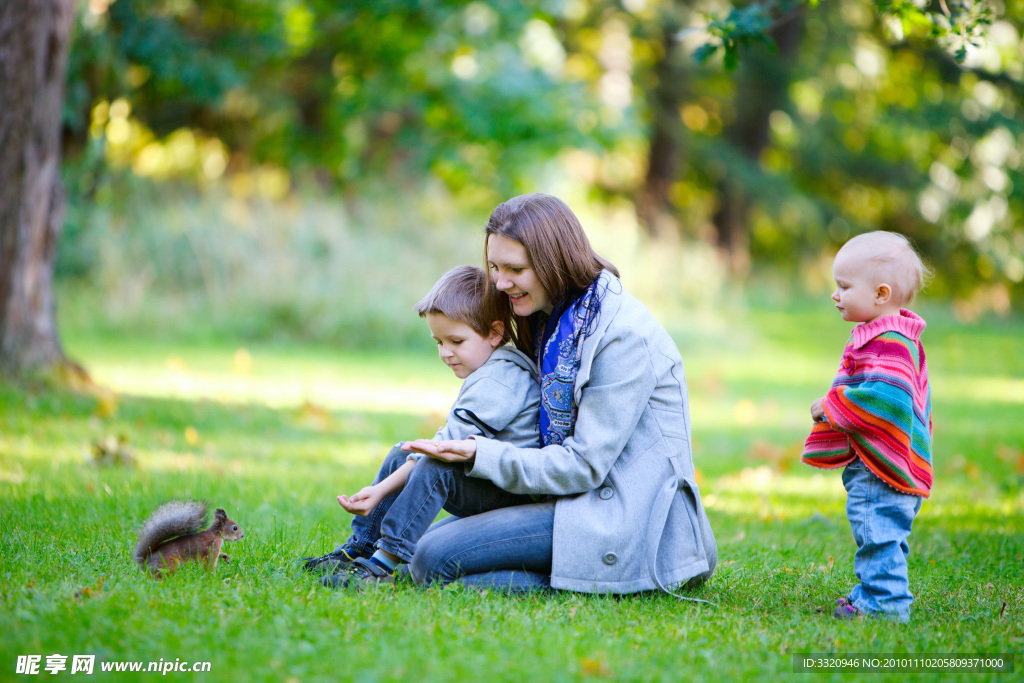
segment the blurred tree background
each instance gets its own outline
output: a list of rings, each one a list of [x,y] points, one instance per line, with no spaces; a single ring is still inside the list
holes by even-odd
[[[950,300],[963,321],[993,312],[1005,316],[1024,302],[1024,105],[1024,0],[963,1],[844,0],[731,5],[717,0],[502,0],[483,2],[276,0],[89,0],[78,4],[70,58],[64,129],[65,178],[70,205],[56,260],[62,315],[78,325],[142,326],[167,333],[206,330],[256,338],[293,337],[356,345],[403,343],[420,332],[409,307],[445,267],[480,260],[482,225],[492,207],[511,195],[534,190],[559,194],[581,213],[597,244],[617,262],[635,252],[637,279],[651,278],[667,297],[707,303],[737,284],[778,277],[824,292],[834,249],[853,234],[874,228],[910,235],[937,272],[928,295]]]

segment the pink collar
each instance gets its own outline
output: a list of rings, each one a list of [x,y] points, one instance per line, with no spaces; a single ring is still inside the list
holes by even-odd
[[[861,323],[854,327],[852,333],[853,347],[859,349],[876,337],[886,332],[895,331],[907,337],[913,341],[918,341],[921,333],[926,328],[926,322],[918,315],[908,309],[900,309],[899,314],[886,316],[867,323]]]

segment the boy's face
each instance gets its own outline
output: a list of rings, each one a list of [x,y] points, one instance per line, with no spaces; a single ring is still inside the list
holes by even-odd
[[[833,275],[836,285],[832,297],[844,320],[857,323],[869,322],[888,312],[887,308],[879,305],[879,296],[878,283],[874,282],[874,275],[865,258],[856,252],[840,250],[833,263]]]
[[[455,321],[440,313],[432,312],[426,315],[427,324],[438,347],[439,356],[443,362],[450,367],[458,378],[464,379],[474,372],[488,360],[491,354],[501,343],[501,333],[493,328],[489,337],[482,336],[466,323]]]

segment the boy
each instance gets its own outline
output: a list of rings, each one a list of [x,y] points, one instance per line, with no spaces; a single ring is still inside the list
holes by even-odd
[[[843,481],[848,494],[847,513],[858,546],[853,565],[859,582],[847,598],[839,598],[832,616],[843,619],[868,614],[907,622],[913,597],[909,590],[907,559],[910,550],[907,541],[923,498],[928,497],[932,482],[931,406],[925,354],[919,338],[926,322],[906,308],[929,272],[904,236],[879,230],[854,237],[841,248],[832,266],[836,288],[832,297],[844,320],[857,323],[846,346],[840,367],[828,395],[812,403],[811,414],[815,424],[805,444],[802,460],[812,466],[830,469],[845,466]]]
[[[508,311],[487,310],[484,293],[490,285],[483,270],[473,266],[460,266],[446,273],[415,308],[427,322],[441,358],[464,383],[450,411],[446,424],[435,434],[435,440],[463,439],[476,434],[526,447],[539,445],[538,417],[540,390],[537,369],[527,356],[507,343],[510,318]],[[508,493],[486,480],[467,477],[463,467],[407,453],[398,444],[387,455],[373,484],[350,496],[338,495],[338,504],[356,516],[352,523],[352,537],[330,554],[305,560],[304,568],[332,574],[321,579],[326,586],[341,587],[392,581],[398,563],[411,561],[417,543],[442,508],[459,518],[513,505],[534,502],[530,496]],[[494,306],[504,303],[498,297]]]

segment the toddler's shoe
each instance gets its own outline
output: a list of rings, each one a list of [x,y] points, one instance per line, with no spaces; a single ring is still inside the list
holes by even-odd
[[[323,577],[320,581],[322,585],[332,588],[348,588],[359,590],[365,587],[376,584],[393,584],[395,579],[394,571],[390,571],[380,563],[368,558],[354,558],[342,572]]]
[[[851,604],[848,598],[840,598],[835,600],[837,605],[833,613],[833,618],[845,620],[855,619],[861,616],[861,612]]]
[[[332,574],[342,572],[357,558],[348,547],[343,546],[331,552],[321,556],[307,557],[303,558],[299,561],[302,568],[308,571],[319,573]]]

